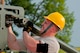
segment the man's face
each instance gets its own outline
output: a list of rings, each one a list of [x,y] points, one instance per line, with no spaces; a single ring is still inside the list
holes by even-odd
[[[48,26],[49,26],[51,22],[48,20],[46,18],[42,24],[42,27],[40,31],[41,34]]]

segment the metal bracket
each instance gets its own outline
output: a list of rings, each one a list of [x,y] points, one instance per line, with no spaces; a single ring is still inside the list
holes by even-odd
[[[17,17],[15,18],[23,19],[24,17],[24,9],[22,7],[16,6],[12,6],[4,5],[0,5],[0,49],[2,50],[6,47],[7,43],[7,37],[8,33],[7,32],[7,28],[5,26],[5,18],[6,20],[5,16],[7,15],[11,15]]]

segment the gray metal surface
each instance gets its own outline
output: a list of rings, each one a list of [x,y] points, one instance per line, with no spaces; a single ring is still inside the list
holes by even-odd
[[[7,37],[8,33],[7,32],[7,28],[5,26],[5,18],[6,14],[9,15],[15,16],[17,18],[22,18],[20,19],[24,18],[24,9],[22,7],[14,6],[2,5],[0,5],[0,49],[2,50],[6,47],[7,43]]]

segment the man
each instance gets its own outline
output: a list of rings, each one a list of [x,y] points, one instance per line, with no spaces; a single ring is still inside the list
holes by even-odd
[[[33,27],[33,24],[30,22],[28,22],[26,27],[24,27],[23,32],[23,47],[24,45],[29,52],[28,53],[30,52],[35,53],[39,52],[44,53],[58,53],[58,52],[60,48],[58,43],[55,37],[55,36],[58,31],[63,29],[65,24],[65,20],[63,16],[58,12],[56,12],[49,14],[49,15],[44,17],[45,19],[43,23],[42,22],[42,27],[40,31],[40,35],[41,33],[40,37],[35,38],[37,37],[34,38],[30,36],[28,32],[31,30],[29,29]],[[16,38],[13,32],[12,31],[11,27],[12,26],[8,27],[8,45],[11,50],[24,50],[20,47],[22,46],[20,45],[18,40]]]

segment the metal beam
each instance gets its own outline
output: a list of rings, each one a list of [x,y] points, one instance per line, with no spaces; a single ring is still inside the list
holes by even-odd
[[[80,52],[76,50],[72,47],[67,44],[59,39],[57,39],[60,45],[60,48],[68,53],[80,53]]]

